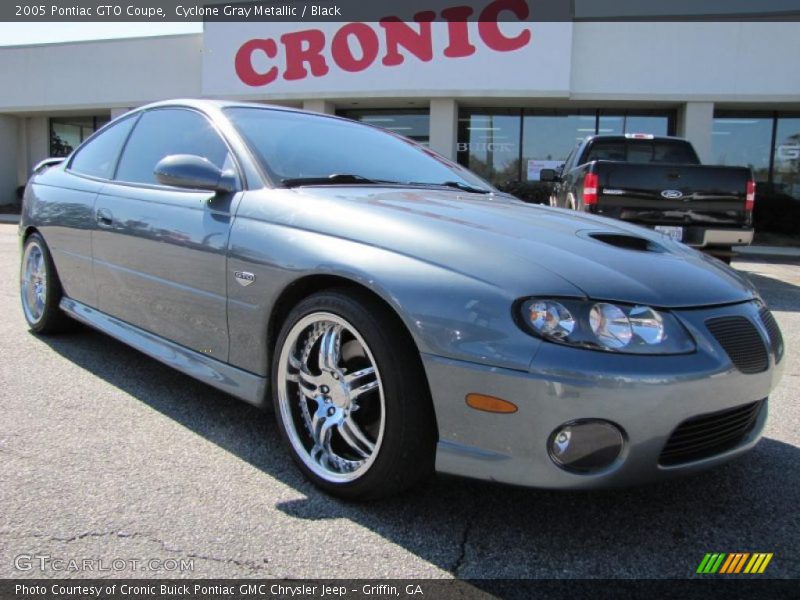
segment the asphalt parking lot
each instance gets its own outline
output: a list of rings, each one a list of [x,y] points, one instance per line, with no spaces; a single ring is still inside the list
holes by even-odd
[[[410,494],[376,504],[354,505],[332,500],[304,481],[284,451],[273,418],[176,372],[99,333],[84,329],[55,338],[40,338],[28,332],[19,306],[17,287],[18,247],[15,225],[0,225],[0,504],[0,577],[113,576],[255,577],[538,578],[680,578],[692,576],[705,552],[774,552],[768,576],[800,578],[800,293],[800,265],[774,262],[735,262],[733,266],[747,272],[774,310],[788,344],[784,379],[772,397],[766,436],[753,452],[733,463],[695,477],[636,489],[587,493],[563,493],[521,489],[441,477]],[[44,555],[64,559],[192,559],[193,571],[56,572],[52,569],[20,571],[14,561],[20,555]]]

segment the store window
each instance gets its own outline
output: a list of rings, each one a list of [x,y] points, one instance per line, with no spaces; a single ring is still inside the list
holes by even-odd
[[[800,201],[800,116],[796,117],[777,118],[774,152],[773,185],[776,192],[789,196]]]
[[[578,141],[583,140],[586,136],[594,134],[596,129],[596,116],[595,111],[572,113],[555,111],[541,112],[526,111],[523,116],[522,155],[522,170],[519,179],[525,181],[538,181],[541,168],[556,168],[562,164]]]
[[[497,186],[504,188],[514,185],[514,193],[521,193],[518,185],[538,182],[541,168],[553,168],[561,165],[578,142],[588,136],[598,134],[649,133],[656,135],[674,135],[675,111],[639,110],[635,111],[595,109],[580,110],[530,109],[462,109],[459,118],[458,147],[458,161]],[[539,192],[531,192],[532,198]]]
[[[497,184],[518,179],[521,165],[520,148],[522,123],[520,111],[500,109],[491,111],[485,111],[462,115],[459,120],[457,153],[459,162],[483,178]]]
[[[619,135],[629,133],[644,133],[659,136],[674,135],[674,114],[655,111],[626,111],[620,112],[601,110],[598,117],[598,134]]]
[[[50,119],[50,157],[61,157],[69,155],[76,147],[97,130],[108,122],[109,118],[105,116],[84,116],[80,117],[54,117]]]
[[[346,110],[336,113],[340,116],[392,131],[427,146],[429,142],[430,119],[428,111],[423,109],[395,110]]]
[[[754,218],[755,231],[783,235],[796,239],[800,230],[800,113],[716,111],[713,130],[713,163],[732,166],[747,166],[752,169],[757,182]]]
[[[754,114],[749,115],[740,115],[720,113],[714,120],[712,140],[712,162],[719,165],[734,166],[749,166],[753,171],[757,182],[768,182],[770,175],[770,159],[774,118],[770,116]]]

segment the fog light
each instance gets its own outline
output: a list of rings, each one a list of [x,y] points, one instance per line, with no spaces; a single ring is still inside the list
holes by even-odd
[[[601,470],[606,468],[615,462],[621,453],[624,445],[624,438],[621,430],[615,425],[607,421],[595,420],[581,420],[562,425],[551,434],[548,446],[550,457],[557,465],[566,470],[581,473],[588,473]]]

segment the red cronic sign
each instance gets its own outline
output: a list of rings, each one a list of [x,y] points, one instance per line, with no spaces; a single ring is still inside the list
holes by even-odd
[[[376,25],[358,22],[344,24],[332,33],[313,28],[285,33],[277,38],[270,37],[250,39],[241,45],[235,54],[235,70],[238,77],[246,86],[257,87],[267,86],[280,78],[289,81],[301,80],[311,77],[320,78],[328,74],[331,63],[343,71],[355,73],[368,69],[377,63],[385,67],[393,67],[403,64],[408,56],[425,63],[435,60],[432,24],[437,15],[432,10],[415,14],[413,22],[406,22],[391,16],[380,20]],[[478,14],[477,35],[471,40],[467,20],[473,17],[474,9],[468,6],[454,6],[440,11],[441,19],[446,23],[447,43],[442,52],[443,58],[451,59],[472,56],[476,51],[476,44],[482,44],[493,52],[511,52],[523,48],[531,42],[532,35],[529,27],[517,32],[512,36],[505,34],[498,22],[501,17],[506,20],[511,16],[521,21],[529,17],[529,8],[525,0],[493,0]],[[259,68],[267,58],[269,66]],[[381,57],[381,39],[385,50]]]

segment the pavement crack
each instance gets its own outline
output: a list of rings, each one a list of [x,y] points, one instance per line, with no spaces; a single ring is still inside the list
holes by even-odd
[[[205,560],[220,563],[233,565],[249,569],[252,573],[259,573],[267,570],[266,568],[255,561],[249,560],[244,561],[231,558],[218,557],[214,556],[194,554],[186,554],[186,558]],[[269,559],[263,559],[264,562],[268,562]]]
[[[469,515],[466,520],[459,546],[459,554],[454,564],[450,570],[456,577],[458,577],[465,561],[467,548],[471,531],[473,526],[473,515]]]

